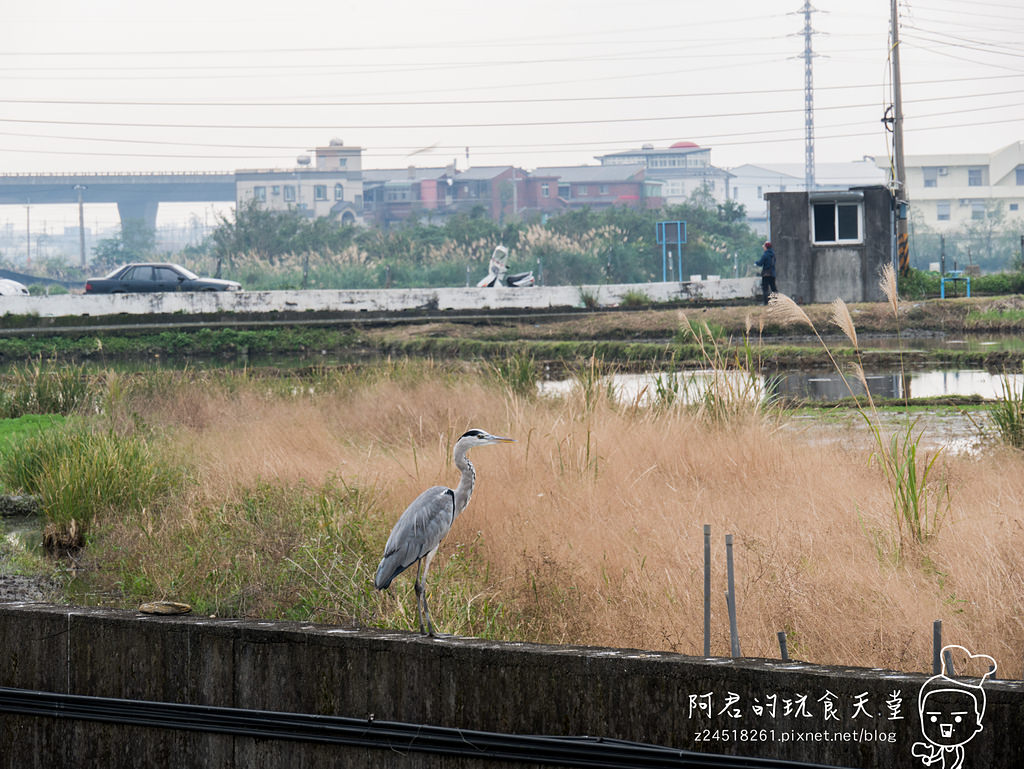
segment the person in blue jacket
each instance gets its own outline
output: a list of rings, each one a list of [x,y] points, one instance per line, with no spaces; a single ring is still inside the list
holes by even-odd
[[[761,256],[754,264],[761,269],[763,301],[767,306],[770,295],[777,292],[776,283],[776,257],[770,241],[766,241],[763,245],[763,252]]]

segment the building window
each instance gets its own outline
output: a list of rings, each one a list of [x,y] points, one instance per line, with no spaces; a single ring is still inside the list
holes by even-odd
[[[937,201],[936,206],[937,220],[942,221],[949,221],[951,213],[951,205],[949,201]]]
[[[558,184],[558,195],[563,198],[567,199],[570,198],[571,188],[569,184]]]
[[[342,168],[346,167],[347,163],[347,158],[339,158],[339,167],[343,167]]]
[[[986,217],[986,206],[984,201],[973,201],[971,204],[971,220],[984,220]]]
[[[1017,186],[1024,186],[1024,166],[1020,166],[1015,169],[1016,183]]]
[[[861,213],[861,203],[846,203],[837,201],[816,203],[812,205],[813,242],[817,244],[830,243],[856,243],[861,241],[860,229]]]
[[[275,185],[273,186],[272,187],[272,195],[276,196],[281,194],[281,188],[279,185]]]
[[[1017,203],[1010,203],[1009,206],[1009,210],[1014,212],[1019,210],[1019,204]]]
[[[579,185],[578,190],[578,195],[581,197],[589,195],[589,193],[587,185]]]
[[[320,201],[327,201],[327,189],[326,185],[314,185],[314,199]]]
[[[344,199],[344,192],[343,187],[340,183],[336,183],[334,187],[334,198],[336,201],[340,201]]]
[[[296,191],[294,185],[284,185],[284,200],[287,202],[294,202],[296,199]]]
[[[541,194],[543,198],[550,198],[550,185],[547,183],[541,183]]]
[[[757,190],[757,196],[759,199],[763,197],[763,187],[760,185],[758,185]]]
[[[603,195],[607,195],[608,193],[608,185],[606,184],[601,184],[599,188],[599,194]]]
[[[266,201],[266,186],[255,186],[254,189],[254,198],[259,201],[264,202]]]
[[[924,187],[937,187],[938,167],[923,167],[922,170],[924,183]]]
[[[983,168],[968,168],[968,186],[983,186]]]

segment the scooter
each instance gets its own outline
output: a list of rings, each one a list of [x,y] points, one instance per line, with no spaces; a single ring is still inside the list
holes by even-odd
[[[500,244],[494,250],[490,259],[488,275],[477,283],[477,287],[530,287],[535,285],[535,279],[532,271],[508,274],[506,262],[508,255],[508,249]]]

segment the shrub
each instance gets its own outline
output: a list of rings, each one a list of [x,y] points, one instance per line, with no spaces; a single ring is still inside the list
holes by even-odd
[[[622,295],[620,303],[622,307],[638,307],[649,306],[652,302],[649,296],[641,290],[629,290]]]

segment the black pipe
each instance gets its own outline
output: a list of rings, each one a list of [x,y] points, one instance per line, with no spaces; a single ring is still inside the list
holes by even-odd
[[[627,767],[634,769],[669,767],[689,769],[782,769],[787,766],[808,769],[830,769],[821,764],[805,764],[769,758],[754,758],[700,753],[650,744],[595,737],[568,737],[506,734],[445,727],[342,717],[86,696],[0,687],[0,711],[31,716],[84,720],[165,729],[173,729],[262,738],[343,745],[406,752],[422,752],[452,756],[587,768]]]

